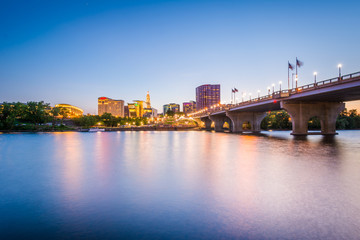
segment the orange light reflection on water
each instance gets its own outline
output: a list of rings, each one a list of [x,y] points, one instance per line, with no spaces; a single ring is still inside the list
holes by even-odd
[[[84,159],[83,152],[83,141],[81,138],[79,133],[71,132],[66,133],[54,133],[55,137],[55,153],[55,157],[60,161],[61,175],[61,180],[63,184],[66,195],[70,198],[77,198],[81,188],[82,188],[83,177],[83,163]]]

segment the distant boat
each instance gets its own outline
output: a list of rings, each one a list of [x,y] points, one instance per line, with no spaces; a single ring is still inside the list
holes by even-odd
[[[89,131],[90,132],[103,132],[106,130],[102,128],[96,128],[98,127],[94,128],[90,128]]]

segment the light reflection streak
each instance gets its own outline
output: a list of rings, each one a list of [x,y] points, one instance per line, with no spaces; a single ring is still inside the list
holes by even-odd
[[[60,162],[60,166],[62,171],[60,171],[66,197],[74,201],[80,197],[78,194],[81,193],[80,189],[82,188],[83,180],[83,173],[84,169],[83,163],[84,159],[83,152],[83,141],[79,133],[70,132],[72,133],[54,133],[55,139],[55,156]]]

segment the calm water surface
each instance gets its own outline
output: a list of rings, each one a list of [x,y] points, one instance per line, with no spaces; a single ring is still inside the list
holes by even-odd
[[[0,134],[0,239],[121,239],[342,239],[360,239],[360,131],[340,131],[339,135],[331,139],[311,135],[305,139],[296,139],[287,132],[270,132],[260,136],[250,136],[221,133],[197,132],[136,132]]]

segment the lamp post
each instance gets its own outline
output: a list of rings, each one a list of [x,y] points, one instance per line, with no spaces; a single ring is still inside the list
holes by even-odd
[[[341,72],[342,64],[338,64],[339,74],[339,78],[341,78]]]
[[[297,75],[295,78],[296,85],[296,89],[297,89],[298,81]]]
[[[252,93],[249,93],[249,99],[251,102],[251,97]]]
[[[272,85],[273,93],[274,95],[274,90],[275,84],[274,83]]]
[[[269,96],[270,94],[270,87],[267,87],[268,93]]]
[[[316,85],[316,82],[317,72],[314,72],[314,82]]]
[[[279,81],[280,91],[281,93],[281,87],[282,81]]]
[[[257,90],[258,94],[258,98],[260,98],[260,90]]]

